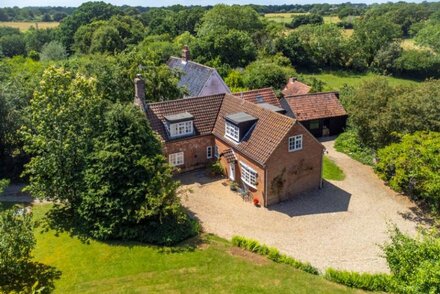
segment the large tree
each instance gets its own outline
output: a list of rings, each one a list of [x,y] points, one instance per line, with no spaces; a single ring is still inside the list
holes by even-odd
[[[172,179],[172,170],[161,153],[161,144],[149,126],[143,114],[131,105],[124,106],[116,103],[105,113],[103,130],[94,141],[93,151],[90,153],[88,167],[85,173],[85,189],[78,212],[83,224],[88,227],[88,231],[95,237],[101,239],[107,239],[111,238],[122,239],[149,240],[149,235],[144,235],[150,222],[159,222],[180,212],[180,206],[177,196],[178,183]]]
[[[29,124],[22,131],[25,142],[25,149],[32,158],[26,166],[25,173],[29,178],[28,190],[36,197],[44,199],[59,201],[69,206],[76,207],[80,202],[80,196],[83,189],[83,172],[85,168],[86,158],[92,147],[92,139],[99,129],[99,116],[102,106],[102,99],[96,90],[96,82],[92,79],[79,75],[75,75],[60,68],[49,67],[44,73],[39,87],[31,100],[28,115]]]

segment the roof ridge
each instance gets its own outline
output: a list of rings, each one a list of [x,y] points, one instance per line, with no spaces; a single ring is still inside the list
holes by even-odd
[[[337,91],[328,91],[324,92],[319,92],[303,94],[295,95],[288,95],[285,97],[283,98],[296,98],[302,96],[312,96],[322,94],[339,94],[339,92]]]
[[[216,70],[215,68],[199,63],[192,60],[187,60],[189,61],[185,61],[185,63],[191,63],[207,68],[212,70]],[[179,60],[183,60],[183,58],[172,56],[170,56],[170,58],[174,58]]]
[[[234,94],[239,94],[248,93],[257,92],[265,90],[272,90],[273,92],[273,88],[271,87],[266,87],[264,88],[256,89],[244,91],[237,92],[231,93]]]
[[[198,99],[197,100],[210,97],[216,97],[223,96],[223,97],[227,94],[225,93],[221,93],[217,94],[214,94],[202,96],[197,96],[185,98],[179,98],[171,100],[162,101],[147,103],[150,106],[160,105],[170,103],[177,103],[181,101],[194,100]]]

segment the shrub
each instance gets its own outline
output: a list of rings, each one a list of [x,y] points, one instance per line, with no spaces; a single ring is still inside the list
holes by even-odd
[[[440,208],[440,132],[417,132],[411,135],[404,135],[400,143],[394,143],[378,151],[378,162],[374,169],[383,180],[387,181],[391,188],[397,191],[402,192],[414,198],[421,198],[431,204],[436,211]]]
[[[391,241],[383,247],[384,252],[390,269],[396,284],[396,292],[405,293],[440,293],[440,239],[438,230],[433,229],[429,232],[423,230],[418,238],[413,238],[402,233],[396,228],[390,231]]]
[[[371,165],[373,164],[374,153],[373,149],[363,145],[359,140],[356,130],[350,129],[343,133],[338,136],[335,142],[335,148],[337,151],[345,153],[354,159],[364,164]]]
[[[311,24],[315,24],[315,25],[319,24],[323,24],[323,17],[319,15],[315,14],[311,14],[309,15],[301,15],[297,16],[292,19],[291,23],[286,25],[288,27],[294,29],[302,25]]]
[[[232,243],[233,245],[244,249],[260,255],[265,256],[275,262],[290,265],[296,268],[301,270],[315,275],[319,275],[319,271],[314,267],[311,264],[302,262],[295,259],[282,254],[275,248],[264,245],[259,243],[258,241],[238,236],[234,236],[232,239]]]
[[[328,268],[325,273],[324,277],[329,280],[335,282],[345,285],[349,287],[367,290],[372,291],[380,291],[389,292],[393,290],[393,286],[392,276],[385,274],[376,274],[360,273],[348,271],[344,271],[338,270],[332,268]]]
[[[210,169],[211,174],[216,175],[224,175],[225,173],[223,166],[221,164],[220,160],[217,160],[209,166],[209,171]]]
[[[0,182],[0,192],[1,194],[4,190],[9,184],[10,183],[9,180],[5,179],[1,179]]]

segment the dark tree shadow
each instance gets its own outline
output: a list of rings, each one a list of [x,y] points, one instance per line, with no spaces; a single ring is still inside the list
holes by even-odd
[[[60,279],[62,272],[55,268],[55,267],[36,262],[26,262],[21,265],[22,269],[19,275],[15,275],[10,273],[0,273],[0,293],[18,292],[19,293],[50,293],[55,289],[54,281]]]
[[[351,194],[343,190],[327,181],[324,181],[322,189],[303,193],[290,200],[269,206],[268,209],[280,212],[286,214],[291,217],[308,215],[328,213],[344,212],[348,210]]]
[[[427,225],[431,226],[435,224],[434,218],[430,216],[430,211],[428,207],[425,204],[421,203],[417,203],[417,206],[409,208],[411,212],[397,212],[406,220],[408,220],[416,223],[422,225]]]
[[[60,205],[54,205],[46,214],[44,219],[40,223],[43,232],[47,232],[51,230],[55,231],[55,235],[57,236],[61,233],[68,233],[70,237],[74,237],[78,238],[81,242],[85,243],[89,243],[91,238],[87,230],[81,222],[76,218],[73,210],[69,207],[64,206]]]

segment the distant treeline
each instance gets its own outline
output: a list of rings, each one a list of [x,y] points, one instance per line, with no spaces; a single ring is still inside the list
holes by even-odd
[[[345,13],[348,15],[361,15],[368,8],[368,4],[359,4],[345,3],[343,4],[307,4],[303,5],[299,4],[271,5],[248,5],[260,14],[271,13],[308,13],[306,12],[322,15],[340,14],[340,12]],[[17,7],[9,7],[5,8],[0,8],[0,21],[43,21],[47,22],[54,21],[59,22],[67,16],[72,14],[77,8],[73,7],[25,7],[21,8]],[[125,5],[120,7],[122,11],[123,11],[130,15],[134,15],[146,12],[152,8],[146,7],[134,7]],[[188,6],[178,5],[175,5],[167,7],[165,9],[177,12],[188,8]],[[203,8],[207,10],[213,7],[211,6],[192,6],[194,7]]]

